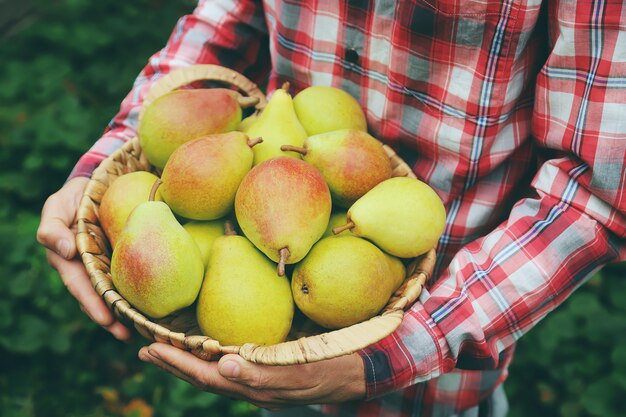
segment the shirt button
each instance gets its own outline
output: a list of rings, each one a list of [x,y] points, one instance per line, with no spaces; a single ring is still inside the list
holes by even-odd
[[[357,64],[359,59],[359,57],[358,53],[355,48],[350,48],[345,50],[345,60],[353,64]]]

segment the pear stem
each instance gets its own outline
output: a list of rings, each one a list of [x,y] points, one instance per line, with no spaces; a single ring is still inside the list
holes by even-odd
[[[224,231],[226,236],[236,236],[237,234],[233,224],[231,220],[225,220],[224,225]]]
[[[258,144],[263,142],[263,141],[262,137],[258,137],[254,139],[249,139],[247,143],[250,148],[251,148]]]
[[[281,89],[287,92],[289,92],[290,86],[290,85],[289,81],[287,81],[282,84]]]
[[[346,230],[349,230],[355,227],[355,224],[351,221],[348,222],[348,223],[342,226],[336,227],[332,229],[333,234],[336,235],[341,233]]]
[[[290,250],[286,247],[285,247],[279,250],[280,259],[279,257],[278,268],[277,272],[280,277],[285,276],[285,264],[290,255]]]
[[[255,97],[245,96],[240,95],[237,97],[237,101],[239,105],[242,109],[244,109],[255,106],[259,103],[259,97]]]
[[[287,151],[296,152],[304,156],[306,155],[308,151],[306,148],[293,146],[291,145],[283,145],[280,147],[281,151]]]
[[[158,178],[153,185],[150,192],[148,201],[155,201],[155,199],[156,193],[159,187],[162,183],[162,179]]]

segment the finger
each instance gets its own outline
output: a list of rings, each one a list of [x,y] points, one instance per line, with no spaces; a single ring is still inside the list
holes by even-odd
[[[198,381],[193,380],[192,378],[181,371],[149,353],[148,347],[142,347],[138,354],[139,359],[145,362],[151,363],[181,379],[182,379],[194,386],[198,387]]]
[[[263,388],[277,390],[305,390],[315,385],[315,381],[305,367],[294,365],[287,368],[278,366],[260,365],[249,362],[238,355],[230,354],[222,357],[218,364],[218,370],[223,377],[229,380],[244,384],[254,389]]]
[[[112,325],[101,325],[102,328],[109,332],[117,339],[121,341],[130,341],[133,335],[128,328],[118,321],[114,321]],[[90,314],[84,306],[80,304],[81,309],[91,320],[95,322],[94,318]]]
[[[146,348],[148,355],[161,362],[166,368],[164,369],[178,376],[196,386],[204,390],[213,392],[233,398],[250,399],[249,393],[240,385],[227,380],[221,376],[217,370],[217,364],[214,362],[208,362],[200,359],[190,353],[177,348],[173,346],[162,343],[154,343]]]
[[[48,259],[49,263],[57,270],[69,292],[75,297],[84,308],[87,314],[98,324],[104,326],[108,326],[114,323],[114,317],[104,302],[96,292],[92,286],[83,264],[78,260],[67,260],[52,251],[47,251]]]
[[[74,257],[76,253],[75,240],[75,236],[70,228],[74,219],[74,213],[72,208],[63,205],[63,201],[55,196],[51,196],[46,202],[42,211],[42,218],[37,233],[37,241],[67,260]]]
[[[130,330],[119,321],[115,321],[114,323],[108,326],[103,326],[103,328],[109,332],[117,339],[121,341],[130,341],[132,338],[132,334]]]
[[[276,410],[279,408],[276,405],[260,401],[256,401],[247,396],[231,390],[220,389],[214,386],[209,386],[189,375],[185,373],[161,359],[151,354],[148,347],[142,347],[138,355],[140,360],[150,363],[171,374],[204,391],[216,394],[232,399],[244,400],[250,402],[258,407]]]
[[[70,259],[74,257],[76,253],[75,236],[71,229],[74,222],[80,198],[86,185],[89,180],[88,178],[74,178],[66,183],[59,191],[47,199],[42,210],[41,221],[37,233],[37,238],[38,242],[66,259]]]
[[[92,286],[83,264],[77,259],[71,260],[67,260],[61,257],[53,251],[47,250],[47,255],[49,263],[57,270],[64,284],[68,290],[78,301],[85,312],[93,321],[102,326],[113,334],[118,340],[128,340],[131,335],[130,331],[115,319],[114,315],[108,308],[103,300],[96,292]]]
[[[44,219],[43,217],[37,232],[37,241],[48,249],[53,251],[64,259],[71,259],[76,255],[75,236],[68,226],[58,217],[53,217],[48,216]]]

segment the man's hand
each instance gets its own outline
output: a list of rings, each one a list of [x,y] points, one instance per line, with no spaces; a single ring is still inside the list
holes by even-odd
[[[46,253],[49,264],[58,271],[65,285],[69,291],[79,302],[83,311],[95,322],[110,332],[119,340],[128,340],[131,335],[128,329],[117,321],[102,299],[93,288],[83,264],[77,256],[75,240],[75,224],[77,211],[84,189],[90,179],[79,177],[69,181],[58,191],[47,199],[42,210],[41,221],[37,233],[37,241],[47,248]]]
[[[260,407],[273,410],[297,405],[335,403],[365,398],[365,374],[362,360],[357,354],[353,354],[309,364],[284,366],[260,365],[248,362],[239,356],[231,354],[223,356],[218,362],[203,361],[190,353],[163,343],[155,343],[139,350],[139,359],[152,363],[202,390],[250,402]]]

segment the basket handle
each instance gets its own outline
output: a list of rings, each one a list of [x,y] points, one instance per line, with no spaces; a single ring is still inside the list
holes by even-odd
[[[258,110],[263,109],[267,103],[266,97],[256,84],[243,75],[236,71],[222,66],[210,64],[199,64],[177,69],[169,73],[155,82],[147,93],[140,111],[139,118],[140,121],[146,108],[156,99],[172,91],[196,81],[216,81],[224,83],[237,88],[242,95],[249,97],[258,98],[258,103],[254,106]]]

